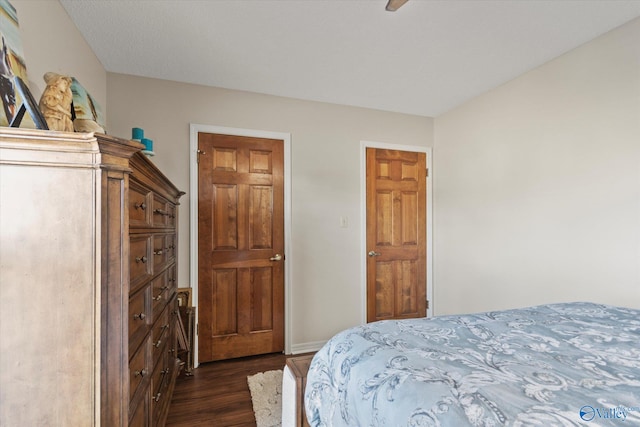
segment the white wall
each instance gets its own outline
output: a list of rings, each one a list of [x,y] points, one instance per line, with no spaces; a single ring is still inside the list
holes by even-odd
[[[434,175],[435,237],[435,309],[437,314],[469,312],[562,301],[583,300],[640,307],[640,20],[639,18],[435,119]]]
[[[107,115],[107,86],[106,71],[58,1],[44,0],[9,0],[17,11],[29,82],[29,87],[34,97],[38,102],[45,86],[42,76],[50,71],[75,77],[91,94],[101,106],[105,115]]]
[[[109,73],[108,77],[109,99],[109,128],[113,134],[130,138],[132,127],[143,127],[146,136],[154,141],[155,163],[183,191],[189,191],[189,123],[288,133],[292,136],[292,252],[286,256],[292,264],[292,344],[295,350],[314,342],[326,340],[338,331],[361,322],[360,228],[360,140],[419,146],[432,146],[433,128],[429,118],[321,103]],[[189,193],[181,199],[180,215],[179,286],[189,286]],[[340,228],[340,216],[348,216],[349,228]]]

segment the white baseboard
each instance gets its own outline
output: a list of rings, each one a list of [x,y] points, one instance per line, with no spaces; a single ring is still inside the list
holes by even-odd
[[[312,342],[297,344],[292,344],[291,349],[291,354],[299,354],[306,353],[315,352],[321,349],[326,342],[327,341],[315,341],[317,342]]]

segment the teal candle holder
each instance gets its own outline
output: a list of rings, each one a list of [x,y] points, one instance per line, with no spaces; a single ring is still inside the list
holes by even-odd
[[[144,130],[140,128],[135,127],[133,128],[132,129],[132,139],[140,141],[144,138]]]
[[[151,139],[143,138],[142,138],[141,142],[145,147],[145,151],[153,152],[153,142]]]

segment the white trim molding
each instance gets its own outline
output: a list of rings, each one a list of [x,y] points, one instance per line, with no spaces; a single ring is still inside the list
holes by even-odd
[[[292,345],[291,352],[293,355],[306,353],[317,352],[325,345],[327,341],[315,341],[313,342],[303,343]]]
[[[190,199],[190,279],[193,295],[193,301],[198,301],[198,165],[197,161],[198,141],[198,133],[213,133],[238,136],[275,139],[282,140],[284,145],[284,239],[286,260],[284,270],[285,279],[284,289],[285,304],[284,308],[285,312],[285,354],[291,354],[292,307],[291,296],[291,274],[293,259],[293,254],[291,248],[291,156],[291,134],[287,133],[206,125],[190,123],[190,130]],[[194,345],[194,367],[198,367],[198,337],[196,333]],[[198,319],[196,315],[196,328]]]
[[[362,316],[361,320],[362,324],[367,324],[367,282],[366,267],[367,263],[366,248],[366,149],[371,148],[397,150],[412,152],[421,152],[426,153],[428,174],[426,184],[426,231],[427,235],[426,248],[427,255],[426,264],[426,273],[427,285],[426,296],[429,303],[427,310],[427,317],[432,317],[434,304],[433,297],[433,190],[432,147],[402,145],[369,141],[361,141],[360,146],[360,159],[361,179],[360,181],[361,231],[361,310]]]

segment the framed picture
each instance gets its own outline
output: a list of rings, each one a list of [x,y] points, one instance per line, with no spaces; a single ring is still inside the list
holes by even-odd
[[[178,305],[181,307],[190,307],[192,306],[191,295],[191,288],[178,288],[177,293]]]
[[[71,89],[73,96],[73,119],[93,121],[104,130],[106,127],[106,121],[101,107],[98,103],[84,87],[80,83],[75,77],[72,77]]]
[[[29,113],[28,117],[30,117],[36,128],[45,130],[49,129],[45,118],[40,110],[27,86],[19,76],[14,76],[14,82],[16,91],[23,100],[21,105],[13,117],[10,123],[10,127],[20,127],[22,121],[25,116],[25,112]]]
[[[30,128],[42,128],[42,123],[46,124],[26,84],[28,81],[26,64],[24,58],[22,43],[19,31],[17,11],[7,0],[0,0],[0,98],[3,106],[0,112],[0,126],[20,126]],[[24,117],[24,121],[22,115],[18,120],[14,120],[20,111]],[[25,111],[29,114],[24,115]]]

